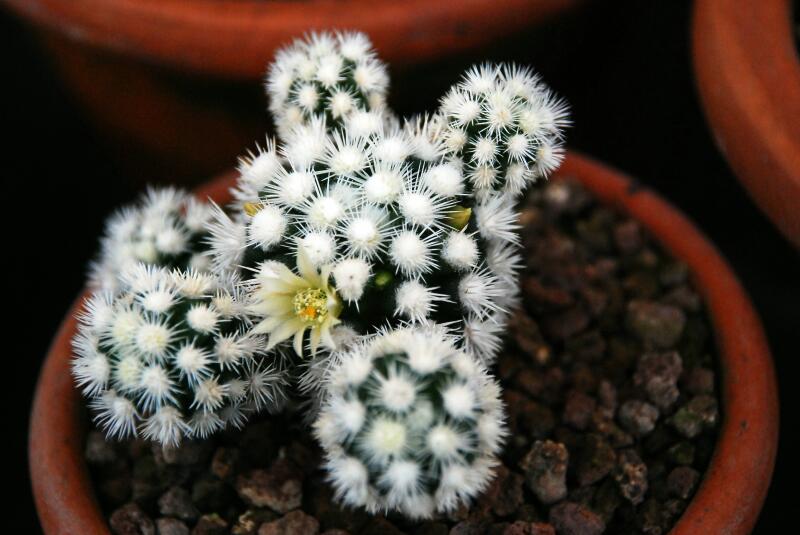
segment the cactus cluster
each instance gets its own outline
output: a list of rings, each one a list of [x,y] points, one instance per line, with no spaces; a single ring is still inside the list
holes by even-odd
[[[184,436],[204,438],[227,425],[242,426],[249,413],[264,409],[277,412],[285,403],[285,382],[281,359],[278,352],[267,359],[263,355],[264,342],[250,331],[243,304],[233,284],[222,284],[210,274],[138,264],[118,274],[118,293],[96,292],[86,303],[73,344],[75,356],[72,367],[77,384],[89,398],[98,420],[109,436],[119,438],[142,436],[166,445],[177,445]]]
[[[311,122],[317,119],[340,125],[364,112],[381,109],[384,105],[389,82],[388,72],[384,64],[378,60],[369,39],[362,33],[316,33],[279,51],[268,71],[266,85],[270,100],[269,108],[273,115],[277,129],[283,135],[289,134],[294,127]]]
[[[547,176],[558,167],[562,159],[563,129],[569,124],[566,106],[529,69],[511,65],[486,65],[473,67],[464,77],[441,101],[441,113],[445,119],[446,126],[443,133],[446,145],[464,164],[464,174],[477,199],[483,200],[500,193],[519,195],[530,183]]]
[[[364,334],[386,323],[434,321],[482,321],[508,308],[513,291],[510,285],[503,286],[506,272],[513,273],[515,258],[511,245],[484,239],[474,221],[488,216],[459,204],[464,188],[461,170],[455,165],[446,161],[428,162],[415,158],[412,139],[405,129],[382,127],[365,138],[338,130],[327,136],[319,126],[297,128],[294,135],[304,142],[289,141],[280,154],[263,152],[259,158],[272,160],[270,174],[262,174],[264,186],[248,199],[245,192],[251,188],[252,181],[239,187],[243,212],[212,228],[215,265],[229,269],[230,264],[244,266],[239,274],[252,280],[254,302],[249,310],[261,319],[255,330],[270,334],[271,346],[296,333],[276,328],[294,318],[277,315],[273,304],[283,290],[275,285],[275,262],[293,267],[306,257],[315,270],[327,268],[326,279],[335,287],[337,304],[330,312],[338,321]],[[496,226],[506,224],[510,233],[514,212],[489,214],[489,218]],[[307,150],[314,136],[319,136],[318,151],[313,158],[297,154],[295,144]],[[309,342],[311,353],[317,352],[317,339]]]
[[[118,213],[110,222],[91,279],[96,293],[88,300],[75,341],[74,375],[110,437],[142,435],[169,446],[186,437],[204,437],[228,424],[239,426],[253,411],[303,407],[324,450],[330,480],[344,503],[374,511],[396,510],[416,519],[455,509],[486,487],[506,430],[498,385],[487,373],[498,351],[508,312],[516,305],[519,265],[516,200],[526,186],[548,175],[561,161],[562,129],[567,123],[565,107],[529,70],[507,65],[475,67],[447,94],[433,114],[402,121],[387,106],[388,74],[365,35],[354,33],[319,33],[300,40],[278,53],[265,82],[279,139],[268,140],[240,160],[238,180],[229,207],[201,203],[176,190],[152,191],[136,206]],[[306,397],[306,404],[285,403],[289,397]]]
[[[270,303],[280,296],[273,291],[274,261],[291,267],[304,254],[316,268],[329,268],[326,279],[336,291],[326,312],[331,327],[338,323],[364,335],[381,326],[412,322],[455,323],[464,335],[459,342],[489,365],[496,354],[507,312],[516,302],[518,257],[514,197],[529,183],[551,171],[560,159],[561,127],[565,124],[564,107],[529,71],[511,66],[485,66],[471,70],[443,100],[437,114],[401,124],[384,105],[358,108],[347,117],[333,117],[330,97],[317,102],[314,112],[289,125],[276,112],[282,138],[242,160],[234,214],[220,214],[211,231],[215,266],[220,272],[239,265],[241,277],[251,279],[255,301],[249,309],[258,320],[256,331],[269,334],[271,347],[292,336],[298,354],[303,354],[302,324]],[[300,87],[299,65],[306,65],[310,84],[322,91],[313,69],[320,70],[320,59],[358,42],[359,57],[368,58],[375,72],[385,70],[364,40],[348,35],[318,35],[279,54],[266,83],[272,102],[282,102],[281,110],[294,106],[280,87]],[[333,335],[309,337],[307,346],[314,355],[321,341],[331,350]],[[336,67],[350,64],[337,55]]]
[[[326,452],[326,467],[337,496],[348,505],[365,507],[370,512],[397,510],[412,518],[428,518],[435,512],[449,512],[478,494],[489,482],[505,432],[499,386],[471,356],[456,348],[454,339],[436,326],[402,328],[381,333],[358,345],[343,355],[328,377],[328,397],[314,425],[315,434]]]
[[[118,289],[119,274],[141,263],[152,265],[204,271],[209,267],[209,257],[204,254],[207,229],[212,213],[211,208],[207,203],[201,202],[186,192],[175,188],[148,189],[135,204],[122,208],[109,218],[101,244],[99,258],[93,262],[90,271],[89,284],[92,288],[112,292]]]

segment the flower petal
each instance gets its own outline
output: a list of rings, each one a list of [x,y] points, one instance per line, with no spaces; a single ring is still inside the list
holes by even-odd
[[[302,357],[303,353],[303,348],[302,344],[303,340],[304,329],[295,333],[293,347],[294,345],[294,349],[298,356]]]
[[[330,330],[326,330],[322,332],[322,341],[329,349],[334,350],[336,349],[336,344],[331,334]]]
[[[286,321],[286,318],[282,317],[275,316],[266,318],[253,327],[252,332],[256,334],[264,334],[271,333],[277,327]]]
[[[329,293],[326,305],[329,313],[329,317],[337,318],[341,312],[342,308],[342,303],[337,294],[333,293]]]
[[[290,295],[275,295],[270,298],[253,304],[247,308],[258,314],[266,316],[287,316],[294,313],[294,306],[293,302],[294,294]]]
[[[259,275],[258,279],[262,286],[276,285],[281,285],[289,287],[298,286],[302,287],[307,285],[307,282],[300,277],[296,275],[284,264],[275,262],[275,264],[271,266],[272,271],[269,275],[261,274]]]
[[[326,292],[330,291],[329,284],[330,275],[333,267],[329,264],[325,264],[321,269],[320,277],[322,283],[321,285]]]
[[[316,351],[319,345],[322,334],[322,327],[318,326],[311,329],[310,334],[310,347],[312,355],[316,355]]]
[[[278,279],[269,279],[261,281],[258,291],[258,295],[285,294],[293,293],[300,289],[308,287],[309,283],[303,279],[292,274],[293,279],[289,281]]]
[[[291,318],[281,324],[270,333],[269,341],[266,350],[272,349],[274,346],[296,334],[298,331],[302,332],[305,328],[305,324],[297,318]]]
[[[297,267],[301,277],[307,281],[312,287],[322,288],[323,284],[318,272],[309,258],[304,247],[298,247],[297,252]]]

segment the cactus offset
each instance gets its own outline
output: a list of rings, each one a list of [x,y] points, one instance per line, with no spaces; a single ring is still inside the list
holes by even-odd
[[[315,433],[325,452],[328,475],[338,498],[348,505],[363,507],[372,512],[396,510],[412,518],[428,518],[436,512],[449,512],[473,498],[488,485],[506,431],[499,387],[474,358],[455,347],[454,340],[440,328],[430,326],[408,327],[382,332],[343,355],[328,376],[324,404],[314,425]]]

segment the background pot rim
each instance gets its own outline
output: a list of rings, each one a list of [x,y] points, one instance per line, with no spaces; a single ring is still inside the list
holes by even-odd
[[[565,178],[574,177],[587,186],[600,201],[632,216],[672,255],[686,262],[708,309],[720,355],[722,412],[720,434],[709,466],[696,494],[672,531],[671,535],[694,535],[702,533],[748,534],[756,521],[767,492],[775,461],[778,433],[778,408],[777,387],[772,361],[763,328],[750,300],[730,268],[711,243],[685,216],[656,194],[616,171],[570,150],[557,176]],[[36,388],[30,423],[29,456],[32,485],[39,517],[46,534],[109,534],[107,524],[97,504],[83,455],[84,435],[81,400],[69,374],[70,340],[76,328],[75,313],[82,300],[83,294],[73,304],[48,351]],[[211,196],[219,202],[226,202],[235,174],[228,173],[195,191],[200,198]]]
[[[261,78],[276,48],[313,29],[358,29],[369,34],[383,60],[393,64],[434,59],[457,51],[474,47],[523,28],[532,23],[579,4],[586,0],[463,0],[459,2],[440,2],[425,0],[315,0],[308,2],[289,0],[236,0],[2,0],[19,14],[73,41],[111,50],[120,55],[138,58],[192,72],[200,72],[230,78],[256,80]]]
[[[696,0],[692,20],[692,57],[697,85],[704,113],[716,139],[719,148],[741,182],[761,209],[796,247],[800,247],[800,93],[800,59],[795,38],[791,0],[773,0],[748,3],[746,10],[737,0]]]

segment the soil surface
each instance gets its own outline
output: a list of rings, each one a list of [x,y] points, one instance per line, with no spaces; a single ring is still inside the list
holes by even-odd
[[[86,453],[100,503],[115,534],[190,534],[327,535],[359,534],[468,535],[478,534],[533,535],[666,534],[685,508],[699,484],[713,450],[719,418],[711,328],[701,300],[688,279],[687,267],[665,255],[636,222],[600,205],[579,184],[560,180],[528,195],[523,213],[526,265],[522,274],[522,308],[512,317],[506,344],[494,370],[503,385],[511,433],[493,484],[472,506],[427,522],[412,523],[398,517],[372,517],[361,511],[342,509],[334,502],[319,465],[320,452],[297,416],[255,418],[245,429],[166,451],[143,442],[107,443],[96,430],[88,434]]]

